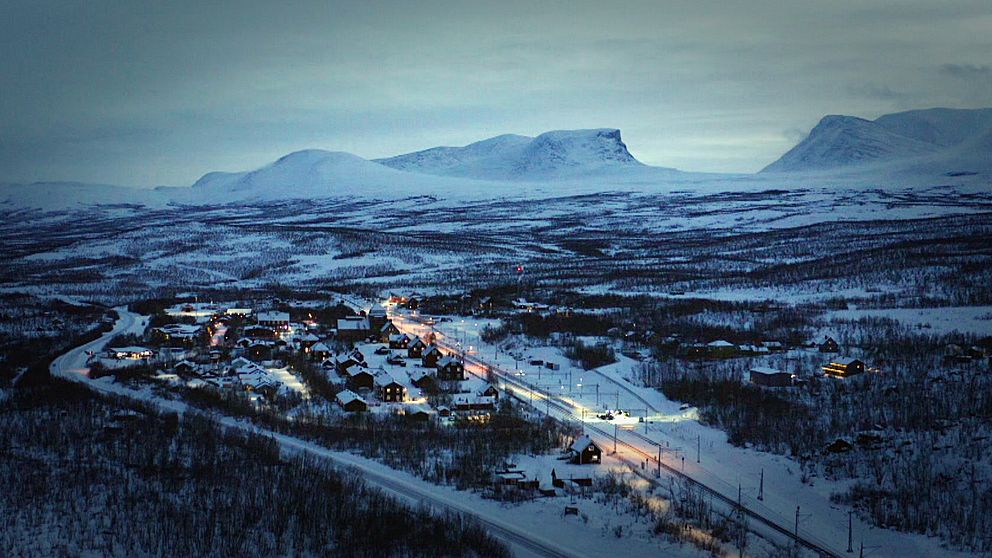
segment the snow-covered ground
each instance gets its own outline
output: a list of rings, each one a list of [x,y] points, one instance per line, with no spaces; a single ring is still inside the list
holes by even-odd
[[[433,325],[435,329],[454,339],[470,340],[478,349],[475,356],[510,371],[517,369],[516,379],[532,386],[535,409],[543,411],[542,394],[549,393],[561,401],[570,402],[571,412],[553,414],[600,431],[593,438],[609,449],[613,435],[653,455],[661,446],[665,463],[735,500],[741,488],[745,505],[788,526],[793,524],[797,505],[801,514],[800,533],[840,553],[846,546],[849,508],[830,502],[831,495],[845,490],[848,483],[815,478],[808,484],[802,482],[798,463],[785,457],[731,445],[723,431],[700,423],[693,409],[683,409],[680,404],[669,400],[659,391],[637,385],[635,372],[638,362],[620,355],[616,363],[590,371],[573,366],[555,347],[529,346],[514,350],[516,358],[482,341],[478,335],[481,327],[471,320],[458,319]],[[874,555],[899,557],[920,556],[967,556],[941,547],[938,539],[877,528],[854,517],[854,541],[863,541],[867,547],[879,546]],[[617,406],[630,412],[632,417],[646,416],[647,422],[634,421],[614,427],[614,421],[601,420],[595,415]],[[527,363],[532,358],[559,363],[560,371],[546,371]],[[393,320],[405,330],[423,330],[415,321],[396,313]],[[758,490],[762,475],[764,479],[764,499],[758,502]],[[644,461],[644,455],[628,456]]]
[[[867,317],[879,317],[893,319],[908,327],[919,329],[934,334],[944,334],[953,332],[974,334],[980,336],[992,336],[992,306],[975,306],[971,307],[909,308],[853,309],[829,311],[826,316],[828,319],[855,320]]]

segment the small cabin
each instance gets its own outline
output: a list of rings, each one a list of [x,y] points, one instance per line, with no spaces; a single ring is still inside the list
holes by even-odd
[[[426,349],[426,345],[419,337],[415,337],[411,339],[407,347],[408,354],[408,358],[421,358],[424,350]]]
[[[437,362],[437,376],[439,380],[452,381],[461,381],[466,379],[465,374],[464,364],[452,355],[449,355],[444,357]]]
[[[378,397],[381,401],[391,403],[398,403],[404,401],[406,393],[406,388],[386,372],[380,371],[374,378],[374,383]]]
[[[398,329],[392,321],[386,321],[379,329],[378,333],[380,342],[384,343],[391,342],[392,336],[400,334]]]
[[[350,412],[360,412],[368,410],[368,406],[365,400],[357,394],[349,390],[343,390],[336,395],[336,400],[343,410]]]
[[[390,349],[407,349],[409,344],[411,340],[406,334],[397,333],[389,336],[388,341]]]
[[[573,442],[569,448],[571,455],[571,462],[577,464],[597,464],[601,463],[601,449],[587,436],[581,436]]]
[[[847,377],[864,373],[865,367],[864,362],[856,358],[846,357],[841,357],[832,360],[821,368],[825,375],[839,377]]]
[[[751,383],[755,385],[766,387],[789,387],[793,385],[793,374],[772,368],[760,367],[755,367],[750,369],[749,374]]]
[[[442,356],[440,349],[435,344],[429,344],[424,350],[421,357],[422,366],[426,368],[433,368],[437,367],[438,363]]]
[[[498,400],[499,396],[499,392],[497,388],[491,384],[487,383],[484,387],[477,392],[477,395],[485,397],[491,397]]]
[[[375,377],[368,369],[357,366],[354,366],[348,369],[346,382],[350,390],[371,389],[375,386]]]
[[[819,344],[819,351],[823,353],[837,353],[839,350],[839,345],[833,338],[828,336]]]

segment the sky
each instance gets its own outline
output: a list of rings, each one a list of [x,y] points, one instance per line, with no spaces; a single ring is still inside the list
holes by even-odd
[[[619,128],[631,153],[645,163],[694,171],[756,172],[803,138],[824,114],[846,114],[870,118],[901,110],[935,107],[975,108],[992,106],[992,3],[987,0],[680,1],[454,2],[421,1],[299,2],[247,1],[222,7],[190,2],[4,0],[0,14],[0,182],[75,181],[140,186],[189,185],[206,172],[252,170],[296,149],[318,148],[376,158],[442,145],[461,145],[505,133],[532,135],[555,129]]]

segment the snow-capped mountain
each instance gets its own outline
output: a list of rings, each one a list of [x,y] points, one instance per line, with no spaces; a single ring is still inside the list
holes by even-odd
[[[992,109],[951,109],[937,108],[884,115],[872,121],[854,117],[832,115],[823,118],[806,138],[773,163],[767,166],[762,172],[798,172],[861,168],[876,170],[885,167],[893,172],[908,171],[931,173],[981,172],[992,170],[992,154],[988,150],[987,136],[992,132]]]
[[[350,196],[385,199],[413,197],[420,195],[445,195],[454,196],[474,189],[485,189],[499,196],[500,189],[490,184],[482,188],[465,180],[447,179],[401,171],[348,153],[312,149],[290,153],[270,164],[253,171],[230,173],[209,173],[200,178],[188,192],[173,192],[187,202],[229,200],[233,198],[258,199],[325,198]]]
[[[516,135],[502,135],[461,147],[438,147],[376,161],[382,164],[400,170],[427,174],[485,179],[510,180],[545,180],[598,172],[621,171],[643,165],[629,153],[618,129],[589,129],[546,132],[534,138]]]

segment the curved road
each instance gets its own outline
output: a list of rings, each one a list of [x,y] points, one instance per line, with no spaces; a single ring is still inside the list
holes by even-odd
[[[114,335],[126,333],[141,333],[147,324],[146,318],[120,307],[115,309],[120,315],[112,330],[95,340],[79,346],[54,359],[50,366],[50,373],[58,377],[82,383],[97,391],[126,397],[153,404],[166,411],[180,413],[201,413],[211,415],[226,427],[237,428],[273,438],[285,453],[305,453],[327,461],[337,467],[356,470],[365,481],[405,501],[424,504],[436,510],[445,510],[471,517],[480,522],[494,536],[505,541],[517,557],[579,558],[588,555],[578,549],[570,549],[558,541],[553,541],[521,527],[493,517],[489,517],[472,507],[470,503],[447,497],[439,487],[424,486],[425,482],[409,481],[398,475],[394,477],[361,458],[351,454],[331,450],[297,438],[260,428],[254,425],[225,416],[221,417],[190,407],[179,401],[161,399],[147,393],[133,391],[119,384],[104,380],[92,381],[87,378],[87,352],[101,351]]]

